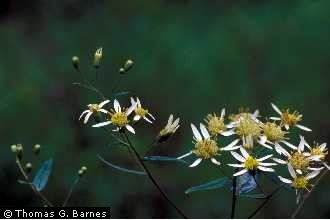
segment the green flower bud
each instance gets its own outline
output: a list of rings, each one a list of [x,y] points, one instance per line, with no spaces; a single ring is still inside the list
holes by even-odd
[[[102,47],[98,49],[97,49],[94,55],[94,60],[93,64],[95,68],[99,68],[100,64],[103,54]]]
[[[120,68],[119,71],[120,74],[125,74],[125,72],[124,68]]]
[[[79,65],[80,61],[79,62],[79,57],[75,56],[73,56],[72,59],[72,63],[75,69],[79,69]]]
[[[33,167],[31,163],[26,163],[25,168],[26,172],[29,173],[31,172]]]
[[[11,150],[13,153],[17,153],[17,146],[15,145],[11,145]]]
[[[87,167],[86,166],[82,166],[78,172],[78,175],[81,177],[86,173],[87,169]]]
[[[41,145],[37,144],[35,144],[33,148],[34,153],[37,155],[39,154],[41,149]]]
[[[126,72],[127,72],[133,67],[134,63],[132,60],[128,59],[124,65],[124,67],[123,67],[125,71]]]

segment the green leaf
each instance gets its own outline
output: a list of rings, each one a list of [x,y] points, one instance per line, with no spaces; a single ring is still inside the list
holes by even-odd
[[[47,183],[49,178],[49,176],[51,172],[53,163],[53,159],[51,158],[43,163],[43,164],[36,174],[34,178],[32,183],[35,187],[37,191],[39,191],[43,190]]]
[[[175,161],[183,163],[188,164],[188,162],[182,159],[178,159],[174,157],[160,156],[147,156],[143,158],[144,160],[149,161]]]
[[[142,171],[138,171],[124,168],[117,165],[111,163],[102,158],[99,154],[98,157],[103,163],[104,163],[109,166],[113,168],[121,171],[124,172],[140,175],[146,175],[146,173]]]
[[[227,185],[231,182],[228,177],[222,177],[209,182],[205,183],[201,185],[195,186],[190,188],[185,191],[186,194],[197,191],[210,190],[221,188]]]
[[[266,199],[268,196],[264,194],[240,194],[239,197],[243,197],[255,199]]]
[[[253,178],[253,175],[248,172],[247,172],[242,175],[238,176],[236,180],[237,181],[236,192],[237,195],[244,194],[249,192],[253,190],[257,187],[257,182],[256,184],[255,179],[258,180],[258,174],[257,172]]]

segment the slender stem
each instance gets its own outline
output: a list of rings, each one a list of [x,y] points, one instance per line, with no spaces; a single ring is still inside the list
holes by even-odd
[[[232,199],[231,214],[230,218],[233,219],[235,216],[235,211],[237,198],[236,193],[237,178],[238,177],[234,176],[233,181]]]
[[[317,185],[318,185],[322,178],[327,174],[328,170],[327,170],[323,172],[315,182],[314,186],[312,188],[307,194],[308,195],[305,195],[303,199],[299,204],[293,213],[292,212],[291,218],[295,218],[303,206],[305,202],[310,196],[316,186]]]
[[[285,184],[281,184],[281,185],[274,189],[267,197],[258,207],[252,214],[250,214],[248,218],[250,219],[252,218],[265,206],[270,200],[284,185]]]
[[[72,196],[72,194],[75,188],[79,182],[80,178],[80,176],[78,175],[75,180],[66,198],[63,203],[62,207],[65,207],[71,198]]]
[[[124,135],[127,141],[139,162],[141,166],[147,174],[150,180],[160,193],[167,201],[183,218],[187,219],[187,216],[171,201],[167,195],[161,188],[156,181],[147,167],[143,161],[143,160],[140,155],[136,150],[130,140],[127,134],[125,132]]]
[[[26,182],[28,182],[35,194],[41,198],[41,199],[47,206],[51,207],[55,206],[39,191],[38,191],[30,180],[28,176],[24,170],[20,161],[19,158],[16,157],[16,162],[20,171],[24,178],[25,178]]]
[[[255,182],[257,186],[261,193],[265,194],[257,180],[255,176],[256,175],[252,175]]]

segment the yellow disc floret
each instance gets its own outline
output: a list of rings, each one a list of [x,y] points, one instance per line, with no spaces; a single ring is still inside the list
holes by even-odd
[[[129,122],[127,117],[125,113],[121,112],[117,112],[115,113],[110,113],[110,117],[111,117],[110,119],[113,125],[117,126],[118,127],[123,127],[127,125],[128,123]]]
[[[296,152],[292,154],[291,158],[289,158],[289,162],[295,170],[299,170],[298,169],[303,171],[307,170],[307,169],[309,165],[310,161],[306,156],[299,152]]]
[[[262,126],[263,130],[263,134],[266,136],[269,141],[274,141],[278,142],[284,140],[285,133],[286,132],[282,130],[281,127],[276,124],[271,122],[267,122]]]
[[[308,179],[307,181],[306,177],[300,176],[301,177],[296,177],[293,181],[291,185],[296,189],[307,189],[308,183]]]
[[[194,154],[199,157],[203,159],[209,159],[214,157],[219,154],[220,149],[219,148],[216,141],[209,139],[204,139],[206,140],[199,141],[195,143],[195,148],[193,151]]]
[[[241,137],[244,137],[251,136],[254,138],[260,135],[261,131],[261,129],[257,122],[250,118],[242,118],[239,123],[236,129],[236,133]]]
[[[298,113],[300,112],[295,111],[291,113],[290,114],[289,110],[287,110],[283,112],[281,116],[281,120],[284,125],[294,126],[295,125],[300,121],[302,120],[302,115]]]
[[[135,114],[140,116],[143,117],[148,113],[148,110],[141,107],[137,107],[135,110]]]
[[[91,112],[95,113],[99,111],[100,109],[99,105],[97,104],[89,104],[88,107]]]
[[[244,162],[244,167],[248,170],[252,171],[257,169],[258,163],[258,161],[254,158],[252,156],[248,156],[250,157],[247,157],[245,163]]]
[[[319,145],[317,143],[313,148],[312,146],[311,152],[311,156],[317,156],[321,159],[319,160],[324,160],[326,156],[328,153],[327,151],[323,151]]]
[[[206,124],[207,122],[207,128],[210,133],[212,136],[216,136],[222,132],[226,129],[226,127],[224,123],[224,119],[220,117],[216,116],[216,114],[210,115],[212,114],[208,114],[206,119],[205,120]]]

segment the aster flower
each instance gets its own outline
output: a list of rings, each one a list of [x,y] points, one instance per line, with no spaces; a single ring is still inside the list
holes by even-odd
[[[282,112],[275,104],[271,103],[272,108],[281,116],[279,117],[271,117],[271,119],[277,121],[281,121],[281,124],[286,128],[284,129],[289,130],[290,126],[294,126],[303,130],[308,131],[312,131],[312,130],[302,125],[298,124],[302,119],[302,114],[296,111],[292,112],[288,111],[290,110],[288,108],[287,110]]]
[[[134,110],[136,106],[135,105],[131,105],[128,109],[122,109],[118,101],[115,98],[114,103],[114,109],[111,109],[109,113],[108,111],[107,117],[108,115],[108,120],[104,122],[103,122],[93,125],[93,127],[100,127],[105,126],[111,124],[115,126],[117,128],[113,131],[118,131],[125,128],[132,133],[135,134],[135,131],[132,126],[129,125],[129,122],[128,117]]]
[[[326,155],[328,154],[327,145],[326,143],[319,144],[315,143],[313,144],[315,145],[311,146],[305,141],[305,145],[309,150],[309,152],[305,152],[305,156],[307,156],[309,157],[311,161],[318,163],[322,163],[326,168],[330,170],[330,166],[325,162]]]
[[[105,113],[107,114],[108,112],[107,110],[103,109],[103,106],[110,102],[110,100],[106,100],[98,104],[88,104],[87,106],[88,108],[89,109],[82,112],[79,118],[79,121],[85,114],[84,123],[85,124],[87,123],[89,119],[92,114],[96,114],[100,112]]]
[[[226,147],[220,148],[215,140],[212,140],[210,135],[205,126],[201,123],[200,124],[200,128],[201,134],[193,123],[191,126],[193,133],[193,139],[194,139],[193,143],[195,147],[194,150],[191,151],[177,158],[181,159],[188,156],[192,154],[194,154],[199,158],[195,160],[190,166],[190,167],[194,167],[198,165],[202,162],[202,160],[210,159],[212,163],[218,165],[222,164],[214,157],[221,155],[221,151],[229,151],[234,150],[240,147],[235,145],[239,142],[236,140],[227,145]]]
[[[135,114],[133,120],[136,121],[140,120],[142,118],[146,121],[150,123],[152,123],[152,120],[156,120],[155,119],[153,115],[149,113],[148,109],[142,107],[141,103],[138,97],[136,98],[136,102],[131,96],[131,102],[132,106],[136,106],[134,110]],[[150,118],[150,119],[147,117],[148,115]]]
[[[206,118],[206,119],[203,120],[207,123],[206,124],[207,129],[212,137],[215,137],[222,133],[226,130],[226,126],[224,122],[225,111],[224,107],[221,111],[221,114],[219,118],[215,113],[213,114],[208,114]]]
[[[234,158],[240,162],[242,163],[236,164],[227,164],[227,165],[238,168],[243,168],[243,169],[235,173],[234,176],[238,176],[243,174],[247,172],[253,172],[257,170],[268,172],[274,172],[274,169],[269,167],[270,166],[274,166],[278,164],[274,163],[270,163],[264,162],[263,161],[272,157],[273,155],[271,154],[258,159],[257,159],[249,154],[242,146],[241,148],[239,148],[242,155],[239,154],[233,151],[230,152]]]
[[[177,118],[173,123],[173,117],[172,113],[169,117],[168,121],[165,127],[159,132],[158,137],[158,143],[166,141],[169,137],[173,135],[179,127],[180,126],[179,124],[180,118]]]

